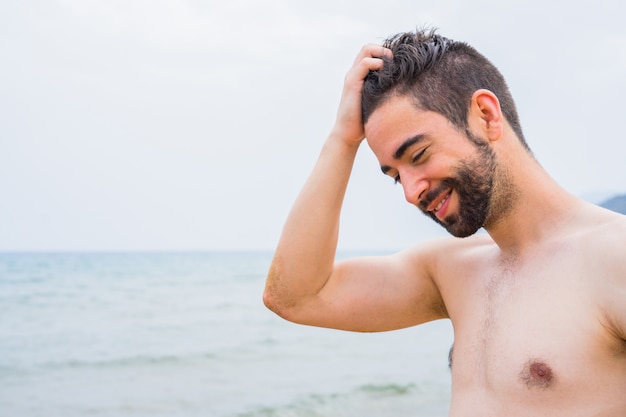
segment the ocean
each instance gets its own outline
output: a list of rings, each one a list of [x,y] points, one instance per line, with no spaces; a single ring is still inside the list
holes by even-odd
[[[263,283],[272,256],[269,252],[202,252],[186,253],[0,253],[0,416],[15,417],[138,416],[230,417],[447,417],[450,394],[450,376],[446,358],[453,339],[449,321],[439,321],[408,329],[382,333],[364,334],[303,326],[286,322],[265,308],[262,302]]]

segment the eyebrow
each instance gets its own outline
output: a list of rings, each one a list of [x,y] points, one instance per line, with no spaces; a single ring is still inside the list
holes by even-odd
[[[418,134],[405,140],[396,150],[393,155],[393,159],[397,160],[401,159],[408,149],[415,144],[420,142],[425,138],[425,134]],[[385,175],[392,167],[385,165],[380,168]]]

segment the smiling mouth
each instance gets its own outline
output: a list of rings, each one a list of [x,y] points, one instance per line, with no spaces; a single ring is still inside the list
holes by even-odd
[[[449,200],[451,195],[451,190],[449,190],[434,208],[430,209],[436,216],[440,210],[444,207]]]

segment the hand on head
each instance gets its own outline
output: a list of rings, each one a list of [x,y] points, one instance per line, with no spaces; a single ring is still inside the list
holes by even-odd
[[[370,72],[380,69],[384,65],[383,57],[390,59],[392,58],[392,54],[391,50],[380,45],[376,44],[369,44],[362,47],[351,68],[347,73],[345,77],[342,96],[337,114],[337,118],[333,131],[333,135],[351,145],[358,145],[364,138],[364,130],[362,120],[361,97],[364,80]]]

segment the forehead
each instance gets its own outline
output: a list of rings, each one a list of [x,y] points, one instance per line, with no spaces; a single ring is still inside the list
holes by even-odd
[[[394,96],[387,100],[372,113],[364,127],[368,144],[379,160],[392,155],[400,144],[408,139],[417,135],[423,135],[430,137],[441,135],[456,129],[448,119],[438,113],[421,109],[416,106],[410,97],[404,96]]]

